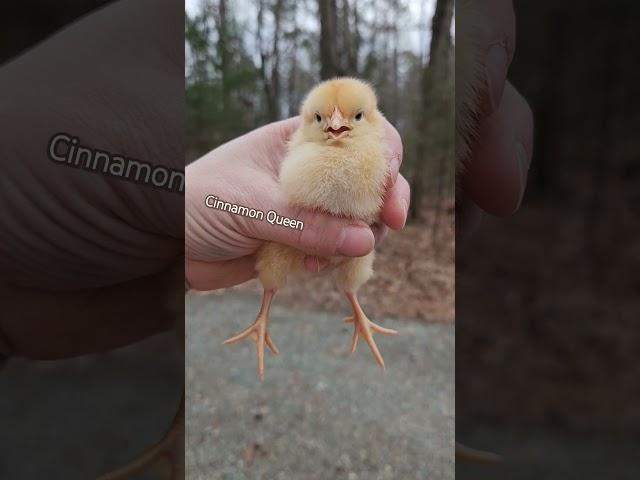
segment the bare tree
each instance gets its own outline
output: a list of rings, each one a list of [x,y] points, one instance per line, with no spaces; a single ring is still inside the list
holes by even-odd
[[[338,55],[340,67],[342,73],[357,76],[357,66],[354,59],[353,46],[353,34],[350,23],[351,17],[351,12],[349,2],[348,0],[342,0],[340,7],[340,26],[339,30],[340,46]]]
[[[353,22],[352,47],[351,52],[352,56],[350,62],[354,67],[356,72],[359,72],[359,62],[360,48],[362,41],[360,30],[360,19],[358,10],[357,6],[357,2],[354,2],[353,7]]]
[[[429,67],[435,69],[440,68],[440,62],[444,61],[448,55],[452,42],[450,30],[452,24],[454,5],[454,0],[437,0],[435,12],[432,21],[432,37],[431,41]]]
[[[447,88],[449,84],[448,80],[452,70],[452,41],[450,29],[453,16],[454,0],[438,0],[432,24],[432,39],[429,68],[432,72],[425,72],[423,79],[423,111],[427,112],[429,107],[428,99],[436,97],[439,89]],[[437,179],[436,208],[433,225],[433,238],[436,239],[442,215],[445,184],[448,180],[447,171],[447,162],[452,162],[452,157],[446,154],[447,148],[439,149],[440,157],[438,161]],[[446,99],[442,99],[440,104],[434,102],[436,109],[434,116],[448,117],[437,110],[437,106],[442,106],[446,109],[453,109],[453,103],[449,104]],[[451,130],[454,126],[444,123],[442,130]],[[440,134],[437,138],[442,138],[447,135]]]
[[[298,3],[294,2],[291,9],[292,23],[292,30],[290,35],[291,43],[291,49],[289,74],[288,78],[287,89],[288,117],[296,115],[298,108],[298,99],[296,94],[297,88],[298,64],[298,59],[299,37],[300,30],[298,26],[297,7]]]
[[[337,53],[337,17],[337,7],[336,0],[318,0],[319,11],[320,15],[320,51],[321,69],[320,73],[322,79],[328,79],[340,75]]]
[[[273,6],[274,30],[272,57],[271,82],[272,98],[271,107],[268,113],[271,120],[276,120],[280,118],[280,99],[281,93],[280,70],[280,48],[281,26],[283,10],[283,0],[276,0]]]
[[[429,62],[423,70],[421,86],[422,104],[420,111],[418,124],[422,127],[423,133],[419,138],[417,144],[417,159],[423,158],[431,152],[440,151],[440,158],[435,159],[438,163],[438,172],[435,176],[438,182],[437,193],[436,215],[434,221],[434,237],[437,232],[442,205],[441,199],[444,193],[444,185],[447,177],[446,172],[446,162],[450,160],[443,149],[434,144],[435,139],[447,138],[444,131],[454,127],[443,123],[448,116],[445,110],[452,109],[454,105],[448,105],[445,99],[439,94],[441,90],[449,88],[448,78],[451,73],[452,43],[450,29],[453,16],[454,0],[437,0],[436,6],[431,25],[432,34],[429,57]],[[425,177],[423,169],[415,167],[412,179],[412,203],[411,218],[416,219],[425,195]]]
[[[393,18],[389,27],[391,38],[392,36],[393,46],[391,56],[391,77],[392,81],[391,90],[392,101],[391,104],[390,117],[393,123],[397,123],[399,116],[399,106],[400,108],[399,95],[400,82],[399,75],[399,62],[398,53],[399,33],[396,18]],[[397,0],[392,0],[390,6],[397,12],[399,4]]]
[[[281,23],[283,12],[283,0],[277,0],[272,5],[271,11],[274,23],[273,44],[271,50],[267,49],[265,45],[264,33],[265,15],[267,8],[265,4],[265,0],[259,0],[258,4],[256,42],[258,46],[260,58],[260,63],[259,68],[265,97],[267,118],[272,121],[280,118],[280,97],[281,93],[280,68],[281,48],[280,50]]]
[[[229,59],[229,36],[228,29],[227,6],[226,0],[219,0],[218,7],[218,14],[216,18],[217,22],[218,38],[217,48],[220,61],[221,82],[222,88],[223,109],[224,113],[229,112],[230,104],[230,95],[229,74],[230,70]]]

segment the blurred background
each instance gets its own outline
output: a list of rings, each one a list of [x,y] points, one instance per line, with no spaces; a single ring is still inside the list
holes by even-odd
[[[571,1],[565,2],[530,2],[514,1],[517,20],[517,47],[509,78],[529,102],[535,118],[535,146],[527,189],[521,210],[509,219],[486,218],[467,248],[456,255],[457,293],[456,358],[456,433],[459,441],[504,455],[506,461],[496,466],[457,466],[457,478],[532,479],[636,478],[640,445],[640,300],[638,222],[640,215],[640,70],[638,66],[640,5],[636,2]]]
[[[276,297],[270,329],[282,355],[266,359],[266,381],[260,386],[255,371],[255,348],[248,343],[222,349],[221,341],[254,320],[259,304],[260,285],[255,281],[224,291],[187,297],[187,462],[189,478],[341,478],[453,478],[454,173],[453,88],[454,46],[453,1],[417,0],[192,0],[185,2],[186,139],[188,163],[221,144],[263,124],[296,115],[307,92],[321,80],[344,75],[367,79],[377,90],[381,112],[399,129],[404,145],[402,172],[413,186],[409,225],[401,232],[392,232],[376,250],[376,274],[360,291],[359,297],[370,317],[408,334],[379,340],[388,370],[383,377],[362,347],[353,357],[346,356],[350,332],[339,323],[349,308],[329,277],[317,277],[290,285]]]

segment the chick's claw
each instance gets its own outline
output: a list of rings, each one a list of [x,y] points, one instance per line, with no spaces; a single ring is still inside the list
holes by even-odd
[[[264,345],[266,344],[272,352],[277,355],[279,351],[271,338],[267,329],[268,325],[268,313],[271,301],[275,292],[271,291],[266,291],[263,297],[262,306],[254,324],[253,324],[238,334],[230,338],[223,342],[224,345],[234,344],[250,336],[256,342],[257,364],[257,369],[260,379],[264,381]]]
[[[255,323],[240,333],[224,341],[225,345],[236,343],[250,336],[256,342],[257,364],[257,370],[261,380],[264,380],[264,345],[266,344],[274,354],[278,354],[279,351],[273,342],[267,330],[268,318],[265,314],[264,316],[258,316]]]
[[[344,319],[344,323],[354,323],[354,328],[351,346],[351,351],[353,354],[356,350],[359,336],[363,336],[374,356],[377,363],[384,369],[385,367],[384,361],[373,338],[373,333],[380,333],[386,335],[394,335],[398,333],[396,330],[385,328],[380,326],[368,319],[364,313],[358,308],[354,315]]]

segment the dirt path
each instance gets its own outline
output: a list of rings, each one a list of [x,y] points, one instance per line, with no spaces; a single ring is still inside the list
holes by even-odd
[[[386,373],[380,372],[365,344],[359,344],[356,354],[347,356],[351,333],[338,314],[292,312],[276,305],[272,310],[270,331],[281,352],[277,358],[267,353],[265,383],[260,384],[255,371],[255,347],[250,342],[223,348],[222,341],[254,320],[260,300],[250,295],[229,294],[222,296],[188,296],[187,301],[187,477],[191,480],[294,479],[298,480],[343,479],[421,479],[446,480],[454,478],[454,325],[433,324],[376,318],[380,324],[400,330],[401,336],[376,338],[387,365]]]

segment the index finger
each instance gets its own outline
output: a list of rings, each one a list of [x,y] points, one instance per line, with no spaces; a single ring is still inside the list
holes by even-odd
[[[389,148],[389,152],[390,156],[387,160],[389,164],[390,180],[388,188],[392,187],[396,182],[402,161],[403,151],[402,141],[400,135],[393,125],[385,118],[383,116],[383,125],[385,140]]]

